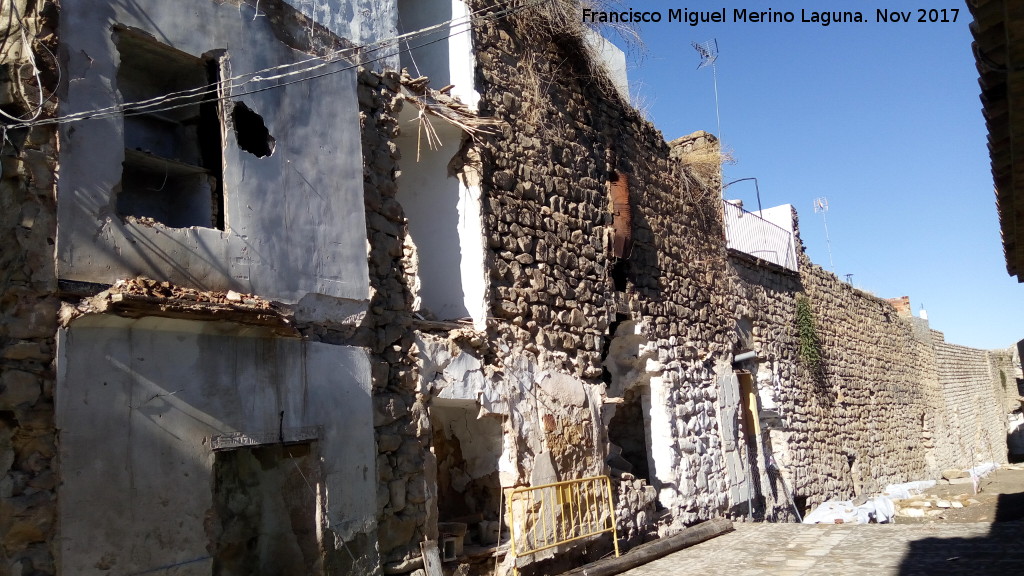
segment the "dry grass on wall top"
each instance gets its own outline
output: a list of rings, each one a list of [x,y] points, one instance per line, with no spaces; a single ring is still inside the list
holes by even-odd
[[[576,73],[580,79],[594,82],[605,98],[622,101],[622,97],[609,79],[609,75],[592,42],[587,41],[588,29],[605,37],[615,36],[623,40],[630,52],[643,52],[643,44],[635,27],[627,23],[603,24],[584,22],[582,16],[584,7],[596,12],[623,9],[623,4],[615,0],[517,0],[507,3],[478,2],[477,4],[491,4],[502,9],[513,8],[519,5],[526,7],[512,13],[508,19],[525,43],[528,50],[543,52],[550,48],[555,48],[561,53],[576,60]],[[570,68],[562,68],[563,73]]]
[[[721,152],[718,146],[696,147],[679,153],[681,198],[695,210],[695,224],[706,232],[721,228],[722,222],[721,191],[721,172],[723,164],[735,164],[735,160],[729,152]]]

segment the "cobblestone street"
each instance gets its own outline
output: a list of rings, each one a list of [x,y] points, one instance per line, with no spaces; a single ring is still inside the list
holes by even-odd
[[[998,523],[955,523],[920,525],[814,525],[792,524],[735,524],[736,530],[627,572],[629,576],[709,575],[726,574],[733,576],[777,575],[783,576],[810,575],[843,576],[857,574],[915,576],[954,574],[999,575],[1019,574],[1024,568],[1024,521]]]

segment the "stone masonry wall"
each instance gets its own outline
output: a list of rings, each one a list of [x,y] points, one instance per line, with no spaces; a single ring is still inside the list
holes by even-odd
[[[712,516],[725,506],[725,478],[715,412],[717,392],[714,361],[732,348],[734,301],[726,280],[720,215],[707,200],[706,186],[685,177],[681,164],[673,159],[662,135],[594,78],[578,43],[524,23],[546,18],[544,13],[527,12],[521,21],[482,21],[475,28],[482,114],[503,120],[501,135],[482,140],[485,237],[489,239],[493,333],[503,349],[536,357],[541,367],[582,379],[589,386],[602,388],[603,352],[614,322],[634,321],[648,344],[632,360],[639,370],[627,382],[611,383],[618,393],[634,385],[657,387],[659,410],[673,411],[666,424],[664,469],[656,471],[662,494],[680,523]],[[632,251],[620,261],[611,255],[612,222],[608,185],[615,177],[627,179],[632,210]],[[566,478],[589,467],[592,452],[603,457],[606,439],[598,437],[575,460],[555,462]],[[625,288],[616,290],[614,275],[625,276]],[[486,8],[487,2],[474,2],[474,8]]]
[[[991,368],[997,397],[1003,402],[1007,413],[1020,409],[1020,403],[1019,399],[1022,395],[1018,389],[1018,381],[1024,378],[1019,353],[1016,345],[1006,349],[988,351],[991,362]]]
[[[54,271],[56,136],[52,125],[5,131],[0,161],[0,372],[0,575],[55,574],[54,549],[57,474],[55,458],[56,442],[53,406],[55,336],[57,325],[56,275]],[[55,102],[50,98],[55,88],[55,3],[15,0],[0,7],[0,20],[15,24],[0,31],[0,107],[6,114],[21,118],[49,118],[55,115]],[[39,70],[45,102],[39,103],[33,61]]]
[[[936,363],[930,348],[916,339],[912,328],[900,319],[895,309],[887,302],[853,288],[805,258],[800,264],[804,294],[811,306],[823,351],[824,378],[815,377],[802,365],[798,371],[800,375],[789,389],[794,415],[792,426],[802,437],[795,443],[794,458],[804,467],[795,486],[795,492],[809,496],[809,503],[841,495],[856,496],[882,490],[887,484],[933,477],[934,471],[928,455],[931,438],[944,421],[938,383],[926,368]]]
[[[431,448],[430,409],[436,400],[476,401],[480,416],[500,420],[504,439],[498,464],[503,488],[609,472],[607,427],[625,393],[645,394],[661,420],[645,423],[654,465],[648,480],[620,474],[618,512],[638,520],[622,527],[637,542],[654,521],[651,486],[677,527],[732,510],[719,411],[719,382],[733,373],[732,354],[750,345],[760,352],[757,379],[761,404],[778,410],[784,423],[767,434],[787,485],[813,505],[830,498],[865,494],[891,483],[933,476],[955,453],[937,440],[947,435],[944,394],[931,333],[900,317],[888,302],[856,290],[801,256],[801,274],[793,275],[727,257],[721,220],[718,163],[715,138],[700,132],[668,145],[660,133],[595,78],[578,41],[528,23],[540,13],[509,21],[486,18],[507,5],[478,0],[471,4],[482,15],[473,28],[482,116],[497,121],[496,132],[466,139],[456,157],[479,159],[489,305],[486,334],[415,319],[411,286],[416,282],[416,254],[406,239],[406,219],[395,197],[401,162],[395,142],[401,78],[393,73],[359,75],[370,272],[375,294],[366,320],[351,338],[374,351],[380,363],[374,373],[379,478],[378,500],[381,561],[387,574],[416,570],[419,540],[436,536],[437,468]],[[617,179],[628,182],[632,248],[620,259],[613,254],[614,215],[608,184]],[[800,300],[810,305],[822,368],[811,368],[801,356],[797,312]],[[761,479],[770,518],[786,519],[788,501],[773,478]],[[454,161],[449,167],[455,176],[465,167]]]
[[[400,154],[393,139],[399,134],[397,115],[402,105],[399,73],[392,71],[380,73],[365,69],[360,71],[358,91],[363,142],[364,192],[369,252],[369,274],[372,294],[369,312],[354,337],[354,344],[369,347],[376,360],[373,370],[374,421],[379,455],[377,463],[378,548],[384,573],[401,573],[410,571],[419,565],[419,544],[426,536],[436,538],[436,517],[431,530],[427,503],[437,486],[425,474],[431,454],[427,448],[432,434],[423,396],[416,394],[415,353],[411,323],[412,292],[409,287],[412,249],[406,241],[407,231],[404,211],[396,199]]]
[[[973,460],[1005,462],[1005,411],[998,397],[998,375],[994,381],[989,352],[944,343],[942,334],[928,329],[926,320],[901,316],[891,303],[858,290],[811,262],[801,250],[800,275],[788,273],[739,255],[730,259],[740,279],[739,288],[743,298],[751,302],[754,346],[767,361],[759,367],[758,379],[761,407],[776,410],[782,417],[780,425],[769,427],[770,446],[789,486],[810,508],[826,499],[859,497],[883,489],[887,484],[937,477],[943,468],[967,468]],[[802,355],[797,306],[803,298],[813,313],[815,337],[822,357],[820,370],[814,371]],[[787,502],[777,497],[769,505],[777,516],[786,514]]]
[[[942,463],[943,467],[964,469],[982,462],[1007,463],[1006,434],[1006,404],[999,392],[998,372],[993,375],[990,352],[944,342],[941,333],[934,332],[939,377],[945,401],[945,413],[948,424],[947,438],[951,459]]]

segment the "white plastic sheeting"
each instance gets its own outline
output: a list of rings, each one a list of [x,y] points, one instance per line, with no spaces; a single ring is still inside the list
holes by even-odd
[[[967,471],[970,476],[976,478],[982,478],[999,467],[999,464],[991,462],[987,462],[978,465],[968,470]]]
[[[913,495],[920,494],[937,483],[933,480],[923,480],[899,484],[888,485],[882,494],[874,496],[859,506],[850,501],[827,501],[821,505],[805,517],[803,522],[810,524],[833,524],[840,520],[844,523],[857,523],[864,524],[873,522],[882,523],[889,523],[893,521],[896,511],[894,501],[909,498]]]
[[[858,506],[851,501],[828,501],[819,506],[804,518],[803,523],[810,524],[833,524],[837,523],[850,524],[866,524],[871,522],[884,523],[892,522],[895,515],[895,506],[892,499],[883,495],[879,495]]]
[[[888,485],[883,493],[884,495],[893,500],[900,500],[909,498],[915,495],[921,494],[926,490],[936,485],[936,481],[932,480],[922,480],[899,484]]]

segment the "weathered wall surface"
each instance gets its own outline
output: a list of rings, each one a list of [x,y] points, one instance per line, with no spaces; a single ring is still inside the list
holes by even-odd
[[[378,548],[385,573],[407,573],[421,564],[418,543],[427,536],[436,538],[436,514],[426,504],[436,487],[426,474],[432,456],[428,448],[432,431],[423,396],[416,394],[417,380],[413,367],[415,352],[411,330],[413,294],[409,284],[415,277],[415,249],[407,240],[408,232],[403,208],[397,200],[400,150],[394,140],[400,133],[398,119],[403,103],[397,96],[400,86],[400,75],[393,70],[380,74],[369,70],[360,70],[358,91],[362,132],[364,205],[369,249],[368,265],[372,297],[368,313],[353,340],[371,350],[373,365],[373,422],[375,429],[378,469],[376,502],[379,530]]]
[[[996,395],[1004,404],[1008,413],[1021,408],[1019,398],[1024,395],[1018,387],[1018,383],[1024,384],[1024,375],[1018,349],[1015,345],[1003,350],[993,350],[989,351]]]
[[[68,475],[60,492],[61,564],[65,573],[100,574],[112,569],[131,574],[186,562],[180,573],[209,573],[219,553],[214,550],[223,539],[209,523],[216,490],[213,480],[215,448],[241,434],[259,444],[311,442],[317,451],[319,484],[300,486],[320,505],[309,512],[322,515],[341,547],[363,533],[374,539],[376,477],[368,362],[363,350],[275,337],[260,329],[220,322],[195,322],[154,318],[136,320],[90,314],[73,322],[59,337],[57,388],[61,468]],[[325,542],[330,557],[347,554],[330,537]]]
[[[54,375],[52,362],[55,344],[57,300],[53,253],[56,230],[54,180],[56,145],[55,130],[50,126],[7,131],[0,153],[0,357],[0,574],[17,573],[55,574],[53,547],[55,541],[57,468],[53,410]],[[57,8],[53,2],[5,2],[0,9],[0,20],[15,24],[0,30],[0,66],[3,72],[0,84],[0,103],[6,113],[22,118],[52,118],[56,103],[51,99],[40,104],[31,62],[39,63],[44,98],[50,96],[56,88],[55,61],[47,51],[57,51],[53,35]]]
[[[199,226],[175,228],[117,214],[117,190],[121,187],[125,118],[119,115],[61,126],[61,176],[58,187],[59,206],[58,273],[62,279],[110,284],[118,279],[140,275],[206,290],[235,290],[293,303],[312,293],[360,301],[367,300],[363,213],[348,209],[361,199],[355,71],[347,70],[280,89],[246,93],[271,83],[251,82],[225,88],[222,164],[226,229]],[[224,51],[226,74],[245,74],[309,59],[309,43],[302,35],[318,31],[310,22],[306,31],[296,21],[253,18],[251,7],[212,2],[193,2],[187,10],[182,4],[143,0],[127,6],[105,2],[74,2],[62,7],[60,30],[67,88],[61,103],[63,115],[107,107],[125,100],[118,87],[119,54],[114,26],[130,26],[152,36],[157,42],[198,58],[217,50]],[[240,148],[230,110],[241,102],[261,117],[276,144],[272,154],[261,158]],[[235,49],[256,44],[260,49]]]

